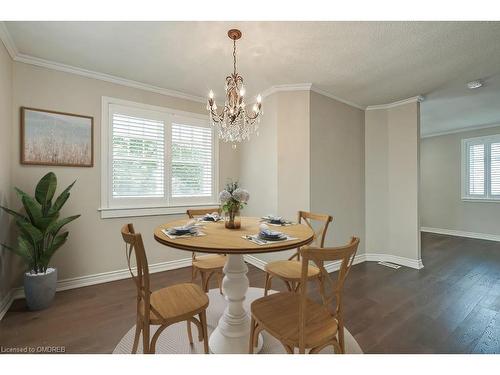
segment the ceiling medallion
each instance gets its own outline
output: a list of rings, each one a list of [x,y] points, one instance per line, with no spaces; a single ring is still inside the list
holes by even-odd
[[[219,138],[226,142],[241,142],[250,139],[250,135],[257,131],[262,113],[262,100],[261,95],[258,95],[251,111],[248,113],[246,109],[245,96],[245,88],[243,84],[243,78],[236,72],[236,40],[240,39],[242,35],[241,31],[236,29],[232,29],[228,31],[228,37],[233,40],[233,73],[225,78],[225,101],[224,106],[220,112],[217,112],[217,106],[214,99],[214,93],[210,89],[207,106],[212,124],[217,129]],[[234,143],[233,148],[237,147]]]

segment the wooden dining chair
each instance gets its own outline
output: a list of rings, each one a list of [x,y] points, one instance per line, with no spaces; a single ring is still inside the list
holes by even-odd
[[[289,292],[277,293],[257,299],[251,303],[251,328],[249,346],[249,353],[253,353],[253,349],[257,344],[259,331],[264,330],[280,341],[288,353],[293,354],[296,347],[302,355],[307,349],[310,354],[318,353],[327,346],[332,345],[336,353],[345,353],[343,307],[343,287],[347,276],[352,266],[359,243],[359,238],[352,237],[350,243],[346,246],[334,248],[322,248],[304,247],[299,250],[302,256],[301,267],[301,285],[299,293]],[[309,262],[313,262],[320,271],[323,279],[321,296],[322,302],[318,303],[309,298],[307,294],[309,275],[308,269]],[[324,262],[340,260],[341,264],[336,280],[332,280],[324,267]]]
[[[272,279],[276,277],[284,281],[289,291],[297,291],[300,285],[301,274],[300,249],[298,249],[289,259],[267,263],[265,267],[266,276],[264,294],[266,297],[271,287]],[[316,247],[323,248],[328,227],[333,219],[330,215],[318,214],[302,211],[298,211],[298,223],[304,223],[310,227],[314,233],[313,242]],[[308,269],[308,275],[309,279],[317,279],[321,284],[321,274],[318,268],[311,265]],[[319,223],[319,228],[314,228],[315,222]]]
[[[193,283],[199,273],[201,277],[201,284],[204,291],[208,293],[209,287],[209,282],[212,276],[216,275],[220,293],[222,294],[222,288],[223,268],[226,262],[226,256],[222,254],[209,255],[197,256],[196,252],[192,252],[192,281]],[[187,212],[188,217],[192,219],[204,216],[206,214],[210,214],[214,212],[220,213],[220,208],[216,207],[215,208],[197,209],[188,209]]]
[[[155,346],[160,334],[169,326],[178,322],[186,321],[189,341],[193,344],[192,332],[190,323],[194,323],[198,329],[198,339],[204,342],[204,351],[208,355],[208,341],[206,312],[209,302],[208,297],[198,285],[191,283],[176,284],[151,292],[150,287],[149,268],[141,234],[135,232],[132,224],[125,224],[121,230],[122,236],[126,244],[126,254],[129,271],[137,288],[137,321],[132,353],[137,352],[140,335],[142,331],[144,353],[155,353]],[[136,274],[132,271],[131,262],[132,251],[134,252],[136,261]],[[150,342],[150,326],[159,326]],[[195,319],[197,314],[199,319]]]

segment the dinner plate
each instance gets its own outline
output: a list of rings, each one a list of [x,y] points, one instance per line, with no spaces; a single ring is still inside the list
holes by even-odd
[[[186,234],[191,233],[191,234],[196,233],[197,229],[195,228],[179,229],[181,228],[172,228],[168,230],[168,233],[172,235],[182,235]]]
[[[281,241],[286,239],[287,237],[287,236],[281,233],[280,233],[273,235],[265,234],[261,232],[258,237],[261,239],[268,241]]]

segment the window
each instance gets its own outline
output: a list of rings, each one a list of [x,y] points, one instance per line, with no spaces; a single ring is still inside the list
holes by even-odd
[[[500,201],[500,135],[489,136],[462,140],[462,199],[469,200],[475,200]]]
[[[102,133],[102,156],[101,218],[114,217],[156,215],[174,213],[184,213],[187,206],[212,206],[217,203],[218,149],[217,138],[206,116],[103,97]]]

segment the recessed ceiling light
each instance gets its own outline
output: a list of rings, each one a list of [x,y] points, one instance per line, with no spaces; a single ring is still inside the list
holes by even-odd
[[[483,86],[483,84],[482,80],[475,80],[467,83],[467,87],[470,89],[475,89],[479,88]]]

